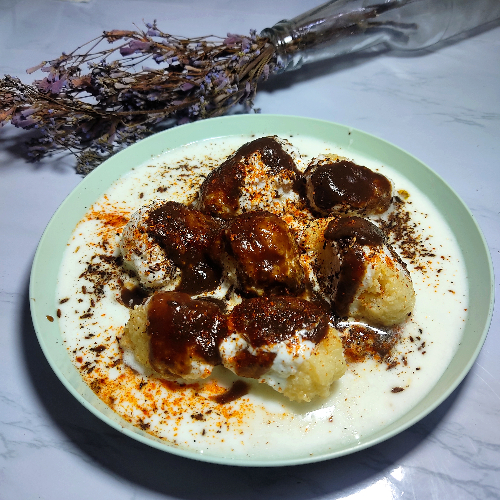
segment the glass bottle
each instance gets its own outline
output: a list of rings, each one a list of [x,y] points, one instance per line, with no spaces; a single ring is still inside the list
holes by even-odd
[[[261,36],[267,37],[276,47],[278,65],[284,70],[297,69],[305,63],[358,51],[381,44],[400,50],[421,49],[494,20],[500,18],[500,0],[332,0],[290,20],[282,20],[272,27],[263,30]]]

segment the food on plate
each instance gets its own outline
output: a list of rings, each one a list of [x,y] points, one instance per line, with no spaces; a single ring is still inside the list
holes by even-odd
[[[123,349],[131,351],[146,375],[173,380],[183,379],[188,380],[206,379],[212,372],[213,368],[221,363],[218,347],[221,339],[225,337],[227,331],[226,320],[218,304],[205,300],[195,300],[188,293],[167,291],[154,293],[143,305],[134,306],[120,343]]]
[[[366,215],[383,213],[390,207],[392,196],[392,186],[391,181],[381,174],[337,155],[322,155],[312,160],[304,174],[307,197],[312,210],[321,215],[325,216],[335,212],[342,212]]]
[[[146,206],[142,207],[132,214],[131,218],[122,231],[120,242],[120,252],[123,258],[124,267],[135,273],[144,287],[155,288],[165,287],[172,290],[180,283],[181,271],[167,255],[165,249],[160,246],[148,232],[147,216],[150,212],[163,205],[163,201],[157,200]]]
[[[404,321],[413,308],[415,299],[411,279],[405,266],[377,226],[363,217],[346,213],[378,214],[388,209],[391,202],[392,184],[386,177],[347,160],[332,155],[312,160],[303,177],[292,156],[285,149],[286,144],[275,137],[264,137],[245,144],[206,177],[192,206],[175,201],[156,201],[135,213],[123,231],[121,249],[126,266],[136,272],[142,286],[154,290],[145,303],[134,308],[122,338],[121,347],[131,352],[143,370],[157,377],[190,380],[207,378],[219,363],[240,377],[258,379],[294,401],[306,401],[328,395],[332,382],[344,375],[345,365],[339,333],[333,326],[337,320],[365,321],[368,325],[389,327]],[[304,184],[313,213],[309,212],[303,190]],[[218,288],[225,291],[225,295],[211,293]],[[326,213],[329,217],[315,217],[314,213]],[[220,302],[206,302],[209,297]]]
[[[214,250],[222,225],[212,217],[173,201],[157,201],[138,210],[124,229],[121,241],[121,251],[126,265],[137,273],[143,286],[155,288],[162,287],[195,294],[217,288],[221,280],[222,270],[210,255],[218,253]]]
[[[330,323],[328,314],[314,303],[295,297],[262,297],[245,299],[228,314],[224,314],[217,303],[201,299],[193,299],[187,294],[179,292],[165,292],[157,291],[145,303],[134,308],[120,342],[121,347],[134,357],[144,375],[171,380],[200,380],[210,376],[214,367],[221,364],[239,376],[259,380],[294,401],[310,401],[314,398],[328,395],[332,383],[344,374],[346,367],[342,350],[342,344],[337,331]]]
[[[344,374],[346,367],[342,350],[342,344],[336,330],[330,325],[328,315],[317,305],[309,301],[294,297],[260,297],[244,300],[232,310],[228,318],[228,335],[222,341],[220,349],[223,365],[238,375],[256,379],[269,385],[290,399],[296,401],[309,401],[316,397],[324,397],[329,394],[332,383]]]
[[[261,211],[243,213],[230,221],[224,233],[229,254],[234,259],[238,281],[238,288],[245,293],[260,296],[266,293],[290,293],[297,294],[304,290],[305,284],[305,275],[299,261],[299,255],[296,243],[292,237],[285,222],[277,216],[269,212]]]
[[[335,247],[340,258],[340,269],[335,295],[331,297],[333,309],[338,316],[352,318],[365,321],[371,325],[392,326],[404,321],[413,309],[415,302],[415,294],[409,271],[399,256],[387,242],[383,233],[377,226],[366,219],[353,216],[334,219],[329,222],[324,235],[326,248]],[[321,274],[324,278],[328,279],[327,275]]]
[[[299,193],[301,176],[294,159],[288,150],[293,153],[290,144],[275,137],[263,137],[247,143],[241,147],[217,168],[210,173],[201,186],[196,206],[205,213],[226,219],[248,211],[257,210],[266,210],[279,214],[284,213],[289,205],[293,205],[302,202]]]
[[[444,372],[460,340],[468,308],[466,274],[457,242],[443,217],[424,193],[397,169],[354,153],[351,161],[385,175],[393,184],[393,197],[387,212],[367,214],[341,208],[321,215],[307,200],[304,172],[313,159],[332,152],[350,156],[330,139],[300,135],[266,141],[258,136],[231,135],[181,146],[144,160],[106,189],[75,227],[65,251],[58,278],[56,317],[69,355],[85,384],[115,413],[139,429],[177,448],[232,458],[265,457],[272,448],[285,455],[296,446],[312,453],[359,441],[408,412]],[[200,187],[230,158],[239,155],[238,148],[254,149],[253,139],[262,143],[277,141],[298,167],[285,197],[262,191],[262,196],[249,198],[244,182],[238,190],[238,214],[219,216],[201,207]],[[337,301],[344,253],[352,251],[378,262],[365,276],[373,276],[388,263],[400,268],[391,247],[405,259],[418,299],[409,316],[403,307],[390,327],[381,324],[380,315],[369,318],[359,305],[343,313]],[[208,264],[206,271],[216,271],[216,280],[199,279],[203,289],[184,290],[189,266],[204,272],[198,263]],[[384,244],[363,244],[363,227],[369,222],[383,231]],[[402,297],[379,289],[372,299],[388,308],[388,297]],[[353,216],[364,218],[349,228],[343,227]],[[255,273],[254,262],[265,270],[265,280]],[[258,334],[253,334],[251,318],[259,318]],[[265,364],[240,362],[263,357]],[[274,326],[266,331],[262,314]],[[266,185],[282,181],[269,175]],[[394,281],[405,282],[404,271]],[[244,250],[258,243],[251,254]],[[261,152],[249,156],[260,161]],[[229,174],[223,184],[231,186]],[[357,281],[362,290],[367,281]],[[273,258],[259,259],[269,252]],[[231,237],[237,246],[231,250]]]
[[[405,264],[387,241],[382,231],[374,224],[368,220],[358,216],[336,216],[320,219],[318,223],[309,225],[302,238],[302,245],[312,258],[316,278],[321,295],[331,304],[333,311],[338,317],[364,321],[373,326],[392,326],[403,322],[413,309],[415,302],[415,293],[409,272]]]

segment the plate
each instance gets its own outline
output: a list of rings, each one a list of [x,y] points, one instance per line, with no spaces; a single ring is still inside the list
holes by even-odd
[[[30,282],[30,300],[33,323],[41,347],[50,365],[60,380],[82,405],[109,425],[132,438],[159,449],[185,457],[214,463],[247,466],[278,466],[302,464],[339,457],[377,444],[403,431],[423,418],[447,398],[463,379],[473,364],[485,340],[493,309],[493,274],[491,260],[485,241],[472,215],[457,195],[439,176],[413,156],[391,144],[364,132],[331,122],[290,116],[268,115],[240,115],[212,119],[174,128],[147,138],[112,157],[85,178],[61,205],[49,223],[40,241],[33,263]],[[64,250],[74,228],[94,202],[122,175],[152,158],[178,147],[210,139],[253,134],[258,135],[303,136],[334,143],[341,149],[344,156],[355,155],[372,158],[382,165],[388,165],[426,194],[453,234],[459,246],[463,257],[469,293],[469,301],[462,338],[455,354],[439,379],[427,393],[406,413],[387,425],[358,437],[355,442],[311,451],[307,445],[307,435],[304,446],[287,455],[270,453],[247,458],[226,456],[208,450],[201,454],[195,449],[177,447],[153,436],[127,422],[100,400],[86,384],[71,361],[62,339],[56,315],[56,291],[58,274]],[[52,322],[47,320],[48,316],[55,318]]]

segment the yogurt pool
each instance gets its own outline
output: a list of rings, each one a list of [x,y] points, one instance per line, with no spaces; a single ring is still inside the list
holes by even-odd
[[[416,304],[411,316],[401,329],[389,359],[364,358],[358,362],[352,349],[346,351],[347,373],[334,384],[329,398],[303,403],[291,402],[265,385],[251,382],[249,393],[227,404],[219,404],[212,397],[224,392],[236,380],[236,376],[219,367],[203,382],[182,385],[145,377],[131,359],[125,357],[118,342],[129,316],[129,310],[118,299],[125,276],[117,260],[121,232],[134,211],[158,198],[190,203],[208,173],[239,147],[256,136],[235,136],[201,141],[175,149],[134,168],[116,182],[96,201],[76,227],[69,241],[60,270],[57,289],[58,316],[64,341],[73,362],[90,388],[117,413],[134,425],[174,446],[199,453],[239,459],[264,460],[271,455],[279,460],[298,454],[322,455],[340,447],[358,443],[363,438],[385,427],[405,414],[425,396],[444,372],[457,349],[464,329],[468,302],[467,282],[462,256],[454,237],[441,215],[426,195],[395,169],[369,158],[346,153],[335,144],[311,137],[281,135],[300,152],[299,169],[303,171],[311,159],[321,154],[336,153],[391,178],[400,200],[400,207],[391,220],[372,217],[373,221],[388,232],[391,243],[408,266],[416,293]]]

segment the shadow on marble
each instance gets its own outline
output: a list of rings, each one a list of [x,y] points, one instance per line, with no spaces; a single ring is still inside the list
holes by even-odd
[[[392,482],[391,473],[404,462],[406,457],[417,449],[431,436],[454,405],[466,381],[461,384],[448,399],[429,415],[408,430],[374,447],[338,459],[300,466],[277,468],[248,468],[224,466],[190,460],[166,453],[131,439],[110,427],[84,408],[66,389],[52,371],[39,346],[30,316],[28,284],[26,282],[19,319],[22,355],[24,359],[26,372],[50,420],[66,436],[73,446],[71,453],[83,461],[109,473],[126,483],[131,483],[137,487],[185,500],[197,500],[201,498],[216,498],[220,500],[232,498],[245,499],[262,498],[313,499],[335,494],[359,491],[384,478]]]
[[[29,157],[26,145],[26,142],[35,137],[36,133],[32,131],[26,131],[15,128],[13,125],[9,124],[0,128],[0,150],[2,154],[6,154],[14,158],[22,159],[30,163],[32,159]],[[2,168],[8,167],[8,164],[2,164]]]
[[[372,49],[361,52],[343,55],[332,59],[327,59],[307,64],[298,69],[274,75],[266,81],[259,84],[257,94],[265,92],[272,93],[296,85],[305,81],[309,81],[342,72],[365,64],[379,56],[389,53],[389,49],[382,47],[375,47]]]
[[[70,169],[74,169],[76,162],[72,153],[58,153],[52,156],[48,156],[39,161],[35,161],[28,153],[27,142],[38,136],[36,131],[25,130],[16,128],[10,124],[0,128],[0,166],[0,170],[3,171],[13,168],[19,169],[21,165],[24,170],[34,171],[48,169],[54,172],[66,172]]]

